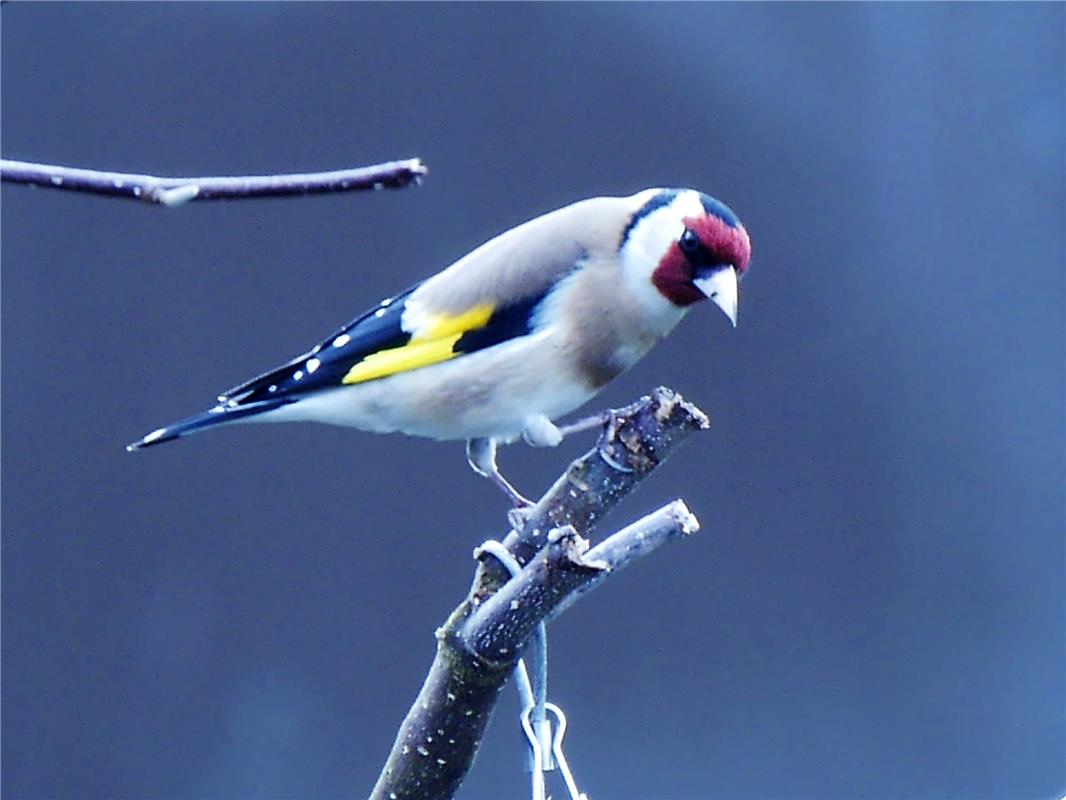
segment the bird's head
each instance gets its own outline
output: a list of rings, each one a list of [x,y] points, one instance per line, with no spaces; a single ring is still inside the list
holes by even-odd
[[[681,311],[703,299],[711,299],[736,326],[739,282],[748,266],[751,252],[748,234],[735,215],[727,206],[706,194],[690,189],[650,189],[633,196],[634,212],[623,234],[619,252],[626,280],[642,294],[656,298],[651,301]]]

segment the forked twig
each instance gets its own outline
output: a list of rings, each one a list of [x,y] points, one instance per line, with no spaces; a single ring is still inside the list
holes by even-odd
[[[494,557],[481,559],[470,592],[437,633],[437,653],[423,686],[403,723],[371,797],[375,800],[447,800],[455,794],[472,763],[494,706],[535,627],[565,610],[579,597],[667,541],[695,531],[699,525],[680,499],[610,536],[591,550],[585,538],[604,515],[656,468],[689,435],[710,426],[704,414],[669,389],[661,388],[631,406],[612,412],[596,447],[575,461],[534,508],[522,531],[512,531],[502,543],[523,567],[513,579]]]

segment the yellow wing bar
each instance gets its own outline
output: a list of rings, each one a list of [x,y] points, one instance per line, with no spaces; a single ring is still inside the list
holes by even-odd
[[[442,315],[437,317],[423,330],[414,335],[406,345],[373,353],[351,367],[342,380],[342,384],[349,385],[385,377],[449,360],[460,354],[453,351],[454,345],[466,332],[484,327],[488,323],[493,311],[493,305],[483,303],[459,315]]]

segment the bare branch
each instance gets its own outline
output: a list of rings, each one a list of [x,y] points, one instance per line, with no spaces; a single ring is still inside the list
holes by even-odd
[[[413,184],[419,184],[428,171],[418,158],[368,166],[324,172],[280,175],[204,177],[163,177],[102,171],[0,159],[0,181],[28,184],[50,188],[128,198],[173,207],[195,200],[236,199],[400,188]]]
[[[545,545],[547,531],[568,525],[574,527],[579,534],[587,536],[603,516],[628,494],[671,454],[676,447],[695,431],[709,429],[710,422],[702,411],[669,388],[659,387],[649,395],[624,408],[611,410],[596,448],[574,461],[531,511],[527,521],[520,531],[512,531],[502,542],[521,564],[525,564]],[[486,562],[478,574],[478,595],[489,594],[508,578],[507,572],[494,562]]]
[[[484,661],[504,660],[510,663],[525,645],[537,625],[552,619],[605,580],[675,537],[691,534],[699,529],[698,522],[682,500],[676,500],[610,536],[594,548],[570,526],[553,531],[545,548],[513,579],[509,581],[467,618],[458,633],[466,650],[474,653]]]
[[[609,577],[652,552],[672,538],[696,533],[700,528],[698,520],[683,501],[678,499],[610,536],[583,555],[585,564],[606,565],[606,569],[600,570],[590,576],[589,580],[580,583],[549,613],[549,620],[564,612],[574,603]]]
[[[508,581],[508,573],[487,557],[479,566],[470,593],[437,632],[438,651],[422,689],[401,726],[391,752],[371,796],[376,800],[446,800],[453,796],[471,766],[498,695],[517,663],[521,651],[538,623],[550,619],[609,576],[677,536],[697,529],[695,519],[679,500],[608,538],[590,550],[584,538],[600,519],[692,433],[708,427],[707,419],[699,410],[668,389],[661,388],[631,406],[612,412],[596,447],[575,461],[541,500],[521,533],[513,531],[503,543],[526,565],[515,579]]]

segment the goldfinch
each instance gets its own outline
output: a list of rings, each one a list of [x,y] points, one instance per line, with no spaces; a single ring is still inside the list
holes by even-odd
[[[140,449],[228,423],[316,421],[381,433],[397,432],[443,440],[467,440],[467,457],[474,470],[496,483],[518,507],[529,503],[500,473],[496,464],[496,446],[522,437],[536,446],[556,446],[564,434],[590,425],[556,426],[554,420],[581,406],[615,377],[636,363],[701,300],[710,299],[736,325],[739,281],[750,261],[750,239],[734,213],[722,203],[696,190],[658,188],[628,196],[586,199],[536,218],[498,235],[435,275],[355,318],[302,356],[222,394],[212,409],[151,432],[126,449]]]

